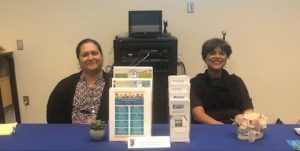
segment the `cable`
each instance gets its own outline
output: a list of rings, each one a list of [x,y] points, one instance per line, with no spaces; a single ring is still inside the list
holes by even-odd
[[[136,66],[140,64],[140,63],[150,56],[150,54],[148,52],[147,55],[137,63],[133,66]]]
[[[132,61],[129,66],[134,66],[134,64],[139,58],[138,57]],[[139,56],[139,55],[138,54],[138,56]]]
[[[142,51],[138,51],[136,59],[135,57],[134,60],[132,60],[130,64],[129,65],[129,66],[133,66],[137,60],[138,60],[140,56]],[[134,54],[132,52],[132,56],[129,57],[134,57]]]

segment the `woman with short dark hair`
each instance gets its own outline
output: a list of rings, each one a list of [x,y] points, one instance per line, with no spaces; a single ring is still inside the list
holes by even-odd
[[[218,38],[214,38],[205,42],[202,47],[202,58],[207,66],[207,70],[203,73],[199,74],[191,80],[191,94],[190,94],[192,114],[193,120],[199,123],[212,124],[228,124],[233,122],[232,120],[236,115],[244,112],[253,110],[253,105],[247,89],[242,79],[234,74],[229,74],[224,68],[228,59],[232,52],[231,46],[224,40]]]

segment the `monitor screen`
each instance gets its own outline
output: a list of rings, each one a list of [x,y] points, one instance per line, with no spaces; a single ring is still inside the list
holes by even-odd
[[[162,11],[160,10],[153,10],[151,11],[129,11],[129,36],[134,36],[134,34],[161,34],[162,32]]]

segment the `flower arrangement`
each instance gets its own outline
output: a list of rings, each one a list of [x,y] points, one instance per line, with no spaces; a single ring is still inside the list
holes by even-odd
[[[243,113],[245,114],[237,114],[239,115],[235,116],[234,123],[238,125],[240,129],[252,129],[261,130],[266,128],[267,122],[267,117],[262,114],[251,111],[247,112]]]

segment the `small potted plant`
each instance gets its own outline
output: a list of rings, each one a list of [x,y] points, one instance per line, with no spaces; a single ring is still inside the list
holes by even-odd
[[[105,121],[103,121],[100,119],[96,120],[93,120],[90,125],[90,129],[89,132],[91,140],[95,141],[99,141],[103,139],[105,135],[105,128],[104,130],[105,125]]]

